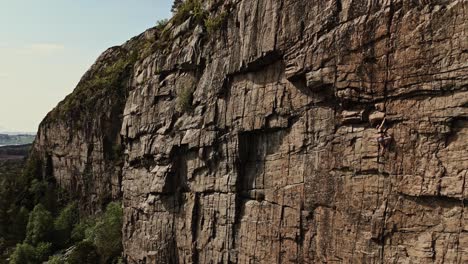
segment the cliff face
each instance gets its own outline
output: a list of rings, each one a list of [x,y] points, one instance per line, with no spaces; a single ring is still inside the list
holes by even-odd
[[[464,263],[468,261],[468,214],[465,210],[468,188],[465,183],[468,169],[468,27],[465,1],[416,1],[398,0],[382,1],[346,0],[337,1],[244,0],[240,1],[213,1],[203,4],[204,20],[198,19],[195,12],[174,18],[164,29],[152,29],[121,47],[106,52],[83,78],[82,83],[93,79],[93,72],[109,73],[106,68],[123,58],[125,67],[116,67],[119,73],[115,83],[124,92],[115,94],[113,89],[96,88],[90,90],[96,101],[83,111],[78,103],[65,110],[66,115],[54,120],[54,112],[62,112],[69,97],[47,117],[41,126],[35,148],[48,161],[46,170],[53,174],[61,185],[86,201],[91,212],[108,200],[122,197],[124,209],[124,255],[129,263]],[[392,139],[384,149],[378,147],[376,127],[386,116],[385,128]],[[139,56],[126,61],[136,49]],[[79,86],[73,94],[79,96]]]
[[[121,197],[121,171],[123,163],[121,139],[119,133],[122,121],[122,114],[128,92],[128,82],[136,55],[134,51],[135,39],[120,47],[113,47],[102,54],[95,63],[82,78],[73,93],[66,98],[48,114],[41,124],[32,150],[40,155],[45,165],[43,169],[45,176],[54,176],[58,184],[80,201],[81,209],[88,213],[99,211],[110,201]]]

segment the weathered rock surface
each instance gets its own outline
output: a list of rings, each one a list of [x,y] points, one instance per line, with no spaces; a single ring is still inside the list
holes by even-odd
[[[93,109],[100,113],[92,115],[87,129],[73,127],[62,121],[51,124],[44,120],[35,148],[51,160],[51,170],[62,185],[94,202],[119,197],[121,187],[124,210],[124,255],[129,263],[468,263],[468,213],[465,209],[468,193],[466,181],[468,170],[468,5],[467,1],[351,0],[310,1],[276,0],[235,0],[204,4],[212,17],[228,13],[224,27],[208,34],[204,27],[189,19],[180,26],[170,24],[165,28],[171,32],[171,45],[148,52],[135,63],[125,89],[128,97],[117,99],[103,94]],[[106,163],[106,139],[118,143],[118,125],[126,158],[123,164]],[[379,155],[376,127],[385,115],[387,132],[394,138],[383,155]],[[84,177],[88,165],[94,173],[91,179]],[[151,31],[137,40],[152,38]],[[82,192],[86,185],[91,183],[90,192]]]
[[[108,202],[121,197],[121,171],[123,164],[121,139],[119,133],[122,121],[122,114],[128,92],[128,81],[132,68],[132,62],[131,53],[135,40],[131,40],[121,47],[114,47],[109,49],[100,56],[88,72],[83,76],[74,92],[66,98],[48,114],[41,124],[33,148],[43,159],[45,166],[43,170],[47,176],[54,176],[60,186],[71,193],[73,197],[80,201],[81,209],[88,213],[99,212]]]

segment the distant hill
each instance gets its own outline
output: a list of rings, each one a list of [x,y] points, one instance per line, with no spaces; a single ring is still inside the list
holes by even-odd
[[[34,141],[35,137],[35,135],[29,134],[0,134],[0,146],[13,145],[19,145],[30,144]]]

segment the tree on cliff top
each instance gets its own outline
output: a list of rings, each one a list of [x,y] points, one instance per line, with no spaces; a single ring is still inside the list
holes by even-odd
[[[176,13],[179,7],[183,2],[183,0],[174,0],[171,10],[174,13]]]

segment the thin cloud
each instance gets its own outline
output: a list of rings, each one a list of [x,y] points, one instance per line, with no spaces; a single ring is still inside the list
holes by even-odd
[[[28,49],[35,52],[39,52],[50,53],[64,50],[65,48],[64,46],[60,44],[48,43],[35,43],[30,45],[26,48]]]
[[[50,43],[34,43],[18,48],[12,48],[14,49],[12,50],[21,55],[48,55],[60,52],[64,50],[65,48],[64,46],[60,44]]]

